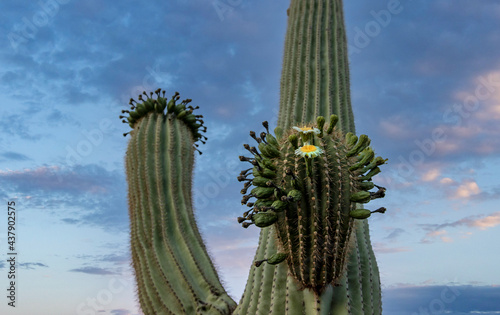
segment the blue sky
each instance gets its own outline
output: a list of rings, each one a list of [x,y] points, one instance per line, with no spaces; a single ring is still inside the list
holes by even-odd
[[[196,163],[194,193],[197,217],[206,242],[231,295],[239,301],[258,240],[258,229],[242,229],[234,219],[241,214],[238,154],[245,152],[241,144],[251,142],[248,130],[260,130],[262,120],[276,124],[287,2],[255,0],[180,0],[139,3],[135,1],[59,0],[25,2],[5,1],[1,2],[0,75],[0,195],[6,208],[7,200],[17,202],[18,307],[8,308],[6,298],[0,298],[1,314],[138,314],[129,253],[125,174],[123,169],[127,127],[117,118],[130,99],[144,90],[164,89],[193,100],[205,117],[209,139]],[[378,181],[389,189],[387,196],[376,203],[389,209],[386,214],[370,218],[371,237],[381,271],[385,314],[500,314],[500,257],[497,241],[500,237],[500,167],[500,4],[496,1],[438,0],[434,1],[358,0],[344,3],[350,54],[352,100],[358,133],[368,133],[378,154],[390,159]],[[0,287],[7,288],[6,235],[7,215],[0,215]]]

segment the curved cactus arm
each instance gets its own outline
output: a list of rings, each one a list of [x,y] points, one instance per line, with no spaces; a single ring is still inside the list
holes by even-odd
[[[285,46],[281,84],[281,93],[278,126],[285,130],[295,125],[304,125],[315,122],[317,116],[329,117],[332,113],[338,115],[340,130],[355,133],[353,112],[351,106],[347,46],[344,24],[342,0],[291,0]],[[303,314],[341,315],[346,314],[382,314],[379,273],[376,261],[371,245],[367,220],[354,220],[353,231],[349,241],[349,248],[346,268],[337,286],[330,285],[318,296],[311,290],[302,290],[293,278],[287,264],[272,265],[264,264],[258,268],[252,265],[243,297],[234,313],[243,315],[266,314],[284,314],[288,315]],[[270,256],[278,250],[276,233],[273,226],[261,230],[255,262]],[[272,293],[267,298],[260,293],[270,291]]]
[[[126,155],[126,170],[127,174],[132,257],[138,288],[138,298],[144,314],[230,314],[236,305],[223,288],[200,235],[194,218],[191,192],[195,147],[195,141],[203,139],[199,132],[201,126],[184,103],[176,105],[177,93],[172,99],[167,113],[162,112],[167,105],[157,90],[158,98],[154,101],[151,97],[143,103],[134,105],[127,120],[133,128]]]

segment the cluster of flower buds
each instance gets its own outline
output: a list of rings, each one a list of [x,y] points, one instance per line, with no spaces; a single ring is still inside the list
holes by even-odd
[[[294,233],[299,237],[304,232],[301,224],[293,228],[290,223],[303,218],[301,211],[312,214],[318,219],[324,221],[314,223],[315,218],[307,224],[315,225],[310,230],[325,224],[335,230],[335,224],[354,219],[366,219],[373,213],[384,213],[386,209],[382,208],[372,211],[356,206],[362,203],[367,203],[371,200],[384,197],[386,189],[373,183],[371,178],[380,172],[379,166],[388,160],[376,156],[370,146],[370,139],[365,135],[356,136],[352,133],[343,134],[334,128],[338,120],[337,115],[331,115],[328,128],[325,128],[326,119],[318,116],[316,125],[294,127],[284,133],[281,128],[275,128],[274,135],[270,133],[267,120],[262,123],[266,131],[259,134],[251,130],[250,135],[256,142],[257,146],[243,145],[251,156],[240,156],[240,161],[251,163],[251,167],[242,171],[238,177],[239,182],[244,182],[242,204],[251,208],[238,217],[238,221],[245,229],[252,225],[262,228],[275,224],[277,228],[278,238],[282,240],[281,248],[296,246],[291,244],[290,233]],[[277,253],[275,257],[256,262],[257,266],[266,261],[276,262],[278,257],[285,261],[285,253]],[[323,230],[324,235],[317,237],[327,238],[328,230]],[[348,230],[342,233],[348,238]],[[322,219],[319,214],[327,214]],[[293,255],[293,251],[289,251],[288,256]],[[319,206],[325,208],[320,211]]]
[[[250,157],[240,156],[240,161],[248,162],[254,166],[241,172],[237,179],[241,182],[245,182],[244,187],[240,192],[244,195],[241,201],[242,205],[246,205],[252,209],[245,212],[242,217],[238,217],[238,221],[245,229],[253,224],[259,227],[266,227],[276,222],[277,218],[277,212],[284,211],[288,202],[293,202],[293,199],[288,197],[288,193],[282,189],[275,183],[277,175],[276,173],[277,167],[275,160],[280,159],[280,147],[278,141],[269,131],[268,121],[262,123],[267,132],[261,132],[258,138],[254,131],[250,131],[250,136],[258,143],[258,149],[245,143],[244,148],[254,156]],[[249,198],[256,198],[256,202],[249,202]],[[248,190],[252,185],[255,186],[247,195]],[[278,136],[281,130],[274,130]],[[252,174],[254,178],[249,178]]]
[[[149,95],[144,91],[142,95],[138,95],[139,103],[131,97],[129,104],[131,106],[130,110],[122,110],[122,114],[128,114],[128,116],[121,115],[122,122],[128,124],[133,130],[136,123],[142,118],[151,113],[157,113],[165,116],[169,115],[185,122],[191,129],[196,147],[199,146],[195,143],[199,141],[203,143],[208,139],[200,133],[206,132],[207,128],[204,125],[203,116],[193,114],[194,110],[198,109],[199,106],[194,107],[188,104],[193,100],[189,99],[186,99],[177,104],[180,98],[179,92],[176,92],[169,101],[165,96],[166,92],[158,89],[153,93],[151,91]],[[125,136],[131,132],[124,133]],[[156,98],[154,98],[154,94],[156,94]],[[202,153],[198,150],[200,154]]]

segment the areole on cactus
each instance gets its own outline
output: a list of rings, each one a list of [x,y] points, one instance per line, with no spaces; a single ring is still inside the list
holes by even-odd
[[[349,248],[349,242],[355,219],[366,219],[374,212],[385,212],[385,207],[373,211],[358,208],[358,203],[368,203],[370,200],[385,197],[385,188],[375,185],[372,180],[386,160],[381,157],[376,157],[370,146],[370,140],[366,135],[356,136],[351,133],[345,135],[334,128],[338,120],[338,115],[331,115],[329,127],[324,131],[325,118],[321,116],[317,117],[317,125],[295,127],[285,132],[277,127],[275,131],[276,137],[270,133],[267,120],[263,124],[266,130],[257,137],[255,132],[250,133],[258,145],[259,150],[246,144],[244,146],[253,157],[240,156],[240,160],[251,163],[253,168],[242,171],[238,177],[238,181],[245,181],[242,203],[250,207],[238,220],[245,229],[254,224],[258,227],[263,228],[274,225],[278,242],[278,252],[266,260],[256,260],[256,265],[261,265],[263,261],[274,264],[286,260],[290,271],[302,288],[309,288],[319,295],[329,285],[340,285],[339,280],[344,271]],[[246,194],[251,185],[256,187]],[[369,192],[376,187],[376,192]],[[280,261],[274,258],[280,256]]]

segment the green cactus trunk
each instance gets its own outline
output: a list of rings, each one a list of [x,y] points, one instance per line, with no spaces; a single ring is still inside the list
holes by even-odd
[[[131,224],[131,248],[138,289],[138,298],[145,314],[230,314],[236,305],[227,294],[221,284],[196,226],[191,197],[192,175],[194,160],[194,141],[191,129],[179,119],[152,112],[136,121],[128,147],[126,158],[126,167],[129,186],[129,212]]]
[[[339,116],[339,127],[345,132],[355,132],[350,96],[348,57],[342,4],[342,0],[292,0],[290,6],[281,83],[281,93],[278,126],[286,130],[295,125],[304,125],[315,122],[317,116],[329,117],[332,113]],[[259,267],[252,266],[243,296],[235,312],[240,315],[267,314],[284,314],[288,315],[303,314],[328,314],[332,315],[353,314],[382,314],[379,272],[371,245],[367,220],[355,220],[354,227],[350,240],[347,268],[339,282],[339,286],[329,286],[319,297],[311,290],[300,290],[295,280],[291,277],[287,264],[273,265],[265,264]],[[258,249],[254,258],[257,262],[278,252],[275,227],[270,227],[261,230]]]

